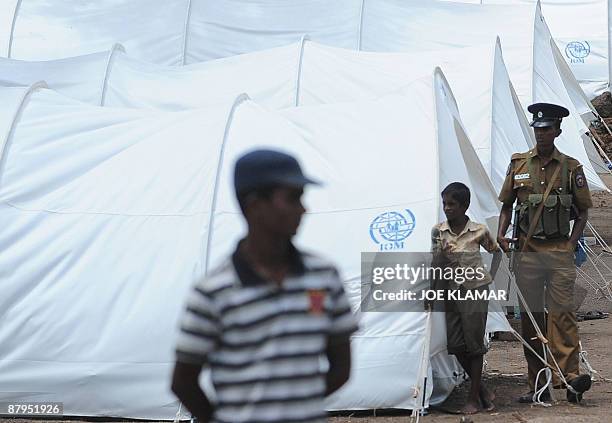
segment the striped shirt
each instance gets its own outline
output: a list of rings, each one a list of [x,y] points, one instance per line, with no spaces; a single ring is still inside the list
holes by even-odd
[[[338,335],[348,335],[358,329],[336,269],[317,257],[301,253],[291,246],[291,271],[281,285],[263,280],[246,262],[239,253],[239,249],[204,280],[196,285],[188,300],[177,345],[177,361],[198,364],[207,364],[210,368],[216,399],[213,421],[221,423],[264,422],[323,422],[327,420],[323,403],[326,387],[321,363],[329,338]]]

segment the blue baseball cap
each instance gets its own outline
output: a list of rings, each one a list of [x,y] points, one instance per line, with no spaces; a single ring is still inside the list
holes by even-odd
[[[260,188],[278,185],[279,186],[287,186],[302,187],[307,184],[321,185],[320,183],[304,175],[298,162],[293,156],[279,151],[263,149],[257,149],[249,152],[240,157],[236,162],[234,172],[234,182],[235,190],[237,195]]]

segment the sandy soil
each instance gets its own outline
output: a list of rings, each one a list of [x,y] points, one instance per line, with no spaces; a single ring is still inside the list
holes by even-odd
[[[470,417],[473,422],[528,422],[553,423],[576,422],[608,422],[612,420],[612,382],[606,382],[599,377],[585,397],[581,405],[569,404],[565,398],[565,390],[555,390],[557,402],[551,407],[534,406],[517,403],[514,399],[527,391],[526,371],[521,344],[517,342],[493,341],[491,350],[487,355],[487,373],[485,377],[487,385],[495,391],[497,411],[490,413],[481,413]],[[580,331],[584,348],[588,351],[588,361],[602,376],[612,378],[612,362],[608,355],[612,345],[612,319],[606,319],[580,322]],[[333,417],[328,420],[334,423],[392,423],[407,422],[410,415],[405,413],[392,416],[380,411],[377,416],[357,414]],[[461,417],[433,410],[420,420],[425,423],[459,422]],[[460,407],[463,403],[466,393],[467,383],[455,390],[449,399],[443,404],[444,408],[452,409]]]

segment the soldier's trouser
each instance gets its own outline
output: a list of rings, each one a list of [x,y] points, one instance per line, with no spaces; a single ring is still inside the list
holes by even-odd
[[[518,260],[517,283],[540,329],[548,341],[549,347],[563,374],[568,382],[579,374],[579,338],[573,299],[576,274],[573,258],[573,252],[531,252],[520,254]],[[543,349],[541,340],[531,338],[536,337],[536,332],[521,302],[521,328],[523,337],[539,355],[543,357]],[[524,346],[524,351],[528,366],[528,377],[530,389],[534,389],[537,372],[546,366],[530,351]],[[553,385],[558,386],[562,384],[559,378],[553,371]],[[546,379],[542,373],[538,384],[538,388],[542,386]],[[555,368],[554,363],[548,358],[549,363]],[[545,313],[544,305],[549,313]]]

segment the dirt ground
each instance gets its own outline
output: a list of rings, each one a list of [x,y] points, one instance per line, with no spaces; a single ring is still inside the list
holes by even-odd
[[[557,402],[551,407],[534,406],[516,403],[515,399],[527,391],[526,371],[521,344],[517,342],[493,341],[491,351],[486,355],[487,365],[485,380],[487,385],[493,389],[497,397],[495,401],[497,408],[494,412],[477,414],[470,417],[474,423],[483,422],[515,422],[519,423],[530,422],[549,423],[582,422],[610,422],[612,418],[612,382],[607,382],[598,377],[580,405],[571,404],[566,401],[564,390],[555,390]],[[587,357],[592,367],[598,371],[602,377],[612,378],[612,362],[608,354],[612,347],[612,318],[580,322],[580,332],[584,348],[588,353]],[[379,412],[375,418],[370,411],[367,415],[356,413],[350,415],[331,417],[329,421],[335,423],[397,423],[409,421],[409,413],[397,413],[391,416],[389,412]],[[430,414],[421,418],[422,423],[459,423],[461,416],[444,413],[440,411],[430,410]],[[462,405],[466,394],[467,382],[455,390],[451,396],[442,406],[448,409],[455,409]]]

